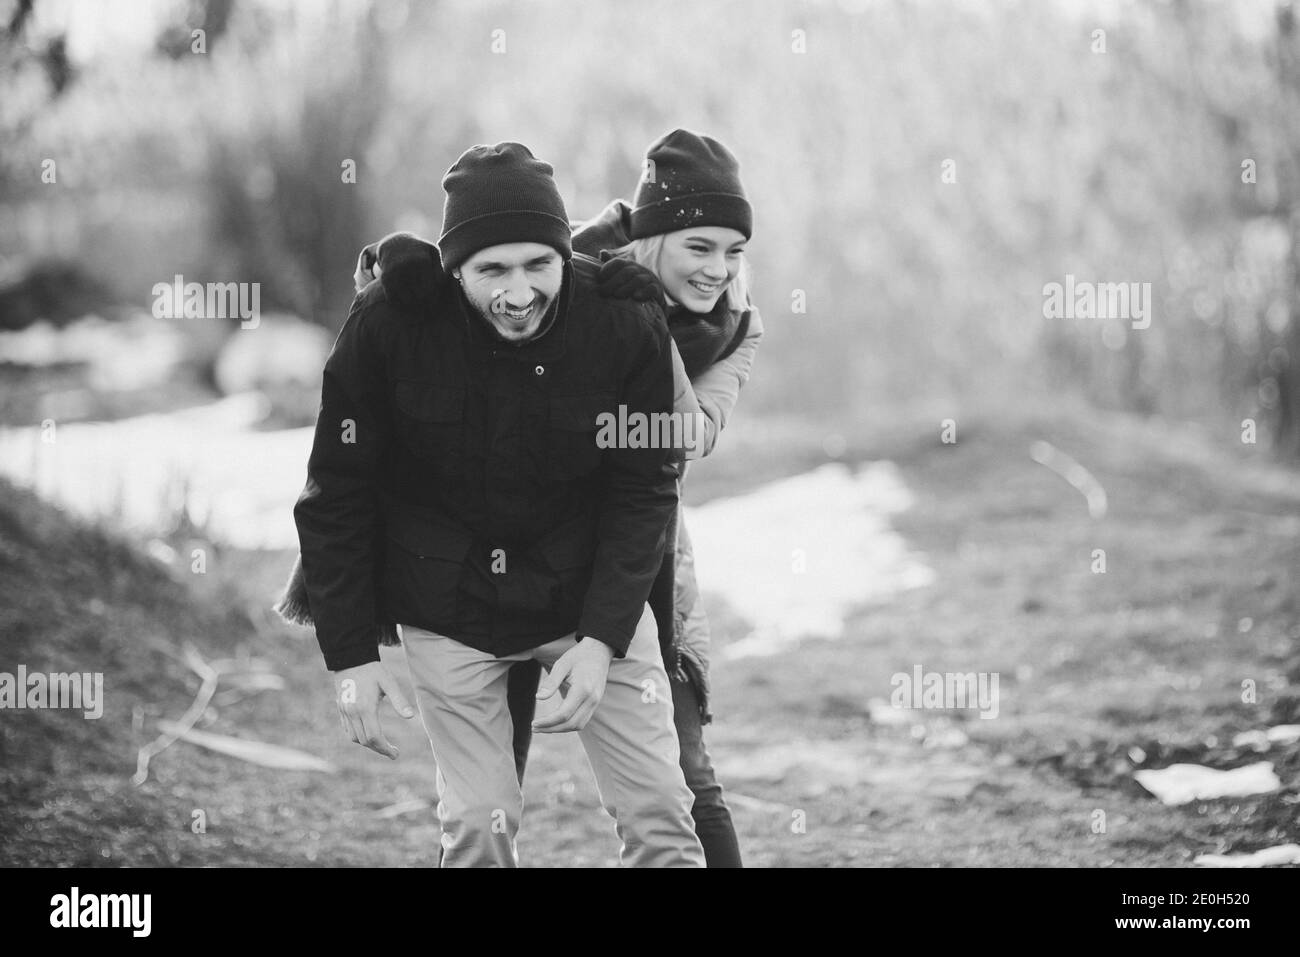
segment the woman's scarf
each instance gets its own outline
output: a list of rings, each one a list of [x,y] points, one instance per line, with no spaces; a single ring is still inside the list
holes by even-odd
[[[747,333],[750,312],[730,309],[723,294],[712,311],[706,314],[693,312],[678,304],[667,307],[668,327],[682,358],[688,378],[693,378],[734,351]]]

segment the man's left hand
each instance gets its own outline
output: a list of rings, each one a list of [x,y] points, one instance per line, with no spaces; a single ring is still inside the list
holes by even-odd
[[[578,731],[585,727],[599,705],[603,696],[613,650],[610,646],[594,638],[585,637],[559,658],[541,683],[536,696],[539,700],[549,699],[562,686],[568,686],[562,693],[563,703],[552,715],[534,721],[533,730],[542,733],[554,733]]]

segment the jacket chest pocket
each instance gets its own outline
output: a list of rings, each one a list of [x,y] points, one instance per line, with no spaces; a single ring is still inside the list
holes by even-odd
[[[413,455],[432,464],[440,474],[459,474],[463,469],[465,451],[464,428],[465,398],[463,389],[447,387],[429,380],[399,379],[396,384],[394,397],[397,416],[397,432],[400,440]]]
[[[601,425],[611,416],[617,426],[617,410],[613,407],[614,395],[602,393],[572,396],[553,396],[549,399],[547,465],[548,476],[553,479],[571,480],[587,476],[598,468],[601,462],[602,444],[612,435],[616,437],[616,429],[601,429]]]

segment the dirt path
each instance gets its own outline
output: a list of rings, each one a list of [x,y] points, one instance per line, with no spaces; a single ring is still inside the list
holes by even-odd
[[[1118,419],[1099,426],[1056,417],[965,429],[954,447],[911,428],[844,451],[843,462],[893,461],[915,502],[890,523],[933,574],[933,582],[855,608],[837,640],[803,638],[770,655],[724,659],[714,668],[716,722],[707,733],[750,865],[1179,865],[1204,852],[1246,851],[1299,839],[1300,747],[1259,752],[1230,745],[1234,733],[1300,720],[1300,489],[1294,475],[1233,460],[1245,452]],[[418,725],[384,717],[402,759],[390,763],[340,740],[329,680],[310,637],[264,620],[258,633],[237,611],[266,605],[293,557],[289,553],[216,551],[208,575],[187,584],[207,596],[201,615],[183,594],[164,607],[145,573],[116,554],[87,574],[106,583],[99,607],[57,609],[39,631],[19,615],[17,651],[31,663],[101,661],[109,694],[104,718],[93,727],[60,714],[6,715],[0,726],[0,786],[7,811],[0,835],[8,863],[426,865],[437,859],[431,757]],[[205,728],[302,748],[338,764],[337,775],[271,772],[177,744],[155,760],[149,782],[132,787],[135,750],[188,704],[197,683],[183,668],[146,648],[149,639],[192,640],[211,655],[246,649],[273,661],[287,688],[218,707]],[[530,769],[520,850],[525,864],[611,866],[618,847],[575,738],[539,738]],[[1132,771],[1184,760],[1227,768],[1272,760],[1284,788],[1268,795],[1165,808],[1133,782]],[[976,710],[900,710],[889,707],[893,675],[923,671],[998,674],[998,717],[983,719]],[[826,463],[818,438],[784,456],[758,455],[743,443],[694,478],[693,505]],[[1036,439],[1045,439],[1084,463],[1108,491],[1110,510],[1100,521],[1089,517],[1081,495],[1028,456]],[[751,635],[754,625],[715,591],[707,596],[719,653]],[[32,590],[54,572],[41,572],[13,587]],[[1106,550],[1107,572],[1094,574],[1096,548]],[[1243,702],[1242,681],[1254,682],[1256,702]],[[401,657],[384,650],[400,675]]]

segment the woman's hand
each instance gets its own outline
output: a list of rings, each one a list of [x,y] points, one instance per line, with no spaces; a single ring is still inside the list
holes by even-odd
[[[408,232],[396,232],[362,248],[353,277],[358,292],[376,278],[380,280],[389,301],[400,306],[416,307],[427,305],[434,300],[443,286],[450,280],[442,268],[440,255],[436,246]]]
[[[602,264],[597,276],[596,284],[598,292],[607,298],[624,299],[646,302],[663,302],[664,296],[663,286],[655,273],[630,259],[614,257],[607,250],[601,253]]]

